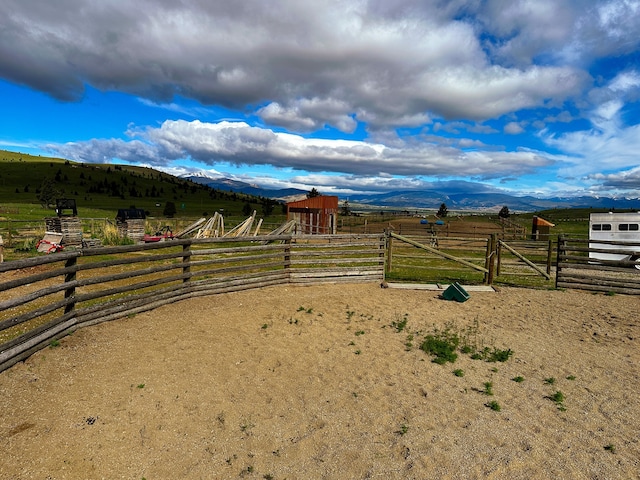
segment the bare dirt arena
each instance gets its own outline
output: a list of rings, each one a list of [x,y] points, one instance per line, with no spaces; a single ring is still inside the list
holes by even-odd
[[[439,299],[438,292],[381,288],[376,284],[355,285],[285,286],[186,300],[136,316],[80,330],[0,374],[0,478],[5,479],[322,479],[485,479],[640,479],[640,298],[629,296],[507,288],[494,292],[476,292],[464,303]],[[453,322],[460,333],[477,322],[479,345],[515,351],[506,363],[491,363],[460,353],[456,362],[438,366],[419,346],[426,335]],[[407,326],[398,332],[404,318]]]

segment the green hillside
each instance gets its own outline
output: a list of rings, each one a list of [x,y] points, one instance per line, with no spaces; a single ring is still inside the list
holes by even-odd
[[[282,207],[272,200],[225,191],[217,190],[148,168],[120,165],[78,163],[58,158],[36,156],[0,150],[0,217],[11,219],[30,220],[52,215],[56,198],[67,198],[76,200],[79,217],[114,217],[118,209],[134,207],[144,209],[148,216],[157,217],[165,216],[167,204],[175,205],[175,217],[194,218],[213,215],[216,211],[224,211],[225,216],[247,217],[247,212],[255,210],[262,217],[282,215]]]

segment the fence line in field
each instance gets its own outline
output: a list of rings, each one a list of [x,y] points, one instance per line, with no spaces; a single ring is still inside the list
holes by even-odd
[[[152,309],[168,303],[201,296],[289,283],[304,284],[335,282],[381,281],[384,277],[385,237],[380,235],[316,235],[312,236],[266,235],[246,238],[183,239],[156,243],[82,249],[63,252],[0,264],[0,371],[26,358],[34,352],[80,327],[115,319]]]

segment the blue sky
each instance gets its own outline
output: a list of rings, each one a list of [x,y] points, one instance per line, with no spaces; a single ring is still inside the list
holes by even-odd
[[[441,188],[545,196],[604,195],[640,197],[640,25],[640,0],[585,1],[553,0],[471,0],[429,1],[395,0],[262,1],[80,0],[4,0],[0,5],[0,148],[28,153],[52,155],[89,163],[110,162],[146,165],[176,174],[203,171],[275,188],[294,187],[345,196],[359,192]]]

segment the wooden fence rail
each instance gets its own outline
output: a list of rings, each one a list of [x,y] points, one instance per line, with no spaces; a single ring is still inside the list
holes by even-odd
[[[351,235],[313,236],[270,235],[245,238],[186,239],[148,244],[93,248],[62,252],[0,264],[0,372],[35,352],[80,327],[120,318],[173,302],[198,296],[290,283],[350,282],[380,280],[384,278],[385,237],[381,235]]]
[[[530,275],[540,275],[551,281],[551,269],[553,260],[554,244],[551,240],[546,242],[540,241],[508,241],[498,240],[496,276],[505,275],[526,275],[520,267],[524,266],[531,271]]]
[[[607,243],[613,248],[607,249],[589,247],[589,241],[583,238],[579,239],[560,236],[558,240],[556,282],[556,288],[569,288],[603,292],[607,292],[640,295],[640,272],[637,262],[618,260],[602,260],[591,258],[592,254],[603,253],[618,253],[622,255],[629,255],[629,250],[615,249],[616,245],[624,245],[628,247],[628,243],[598,241],[599,244]],[[640,252],[640,243],[636,243],[638,250]]]

